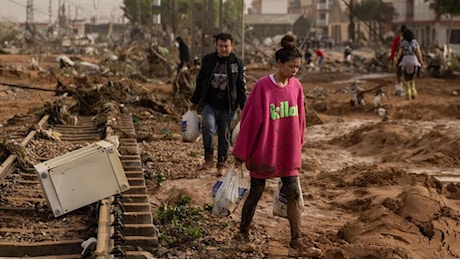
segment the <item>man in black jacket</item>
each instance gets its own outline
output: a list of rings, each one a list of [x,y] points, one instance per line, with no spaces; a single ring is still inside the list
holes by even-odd
[[[202,124],[205,164],[205,168],[209,168],[213,166],[214,155],[213,138],[217,131],[218,136],[217,159],[217,176],[222,176],[225,172],[225,164],[228,158],[231,135],[231,125],[238,107],[242,110],[246,101],[246,95],[245,66],[242,60],[233,53],[233,40],[232,35],[225,33],[221,33],[215,36],[216,46],[216,51],[204,56],[201,63],[201,67],[196,79],[196,88],[191,99],[192,104],[191,109],[197,109],[202,115]]]

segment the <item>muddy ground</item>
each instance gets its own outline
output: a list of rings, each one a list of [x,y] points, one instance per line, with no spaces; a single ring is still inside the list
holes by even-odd
[[[303,84],[308,103],[316,112],[324,124],[309,124],[306,132],[301,179],[305,209],[302,219],[302,232],[324,252],[321,258],[459,258],[460,217],[460,152],[460,97],[454,94],[460,91],[460,78],[438,79],[424,75],[416,80],[419,96],[410,102],[394,94],[394,74],[318,73],[301,70],[299,77]],[[138,140],[149,186],[150,200],[155,221],[160,233],[160,247],[152,250],[153,256],[159,258],[287,258],[289,241],[289,226],[287,220],[273,215],[273,195],[277,181],[271,179],[258,206],[250,232],[256,247],[255,251],[243,252],[233,238],[239,226],[241,205],[228,217],[213,216],[209,210],[212,204],[211,189],[217,178],[212,171],[199,170],[204,161],[202,142],[188,143],[181,140],[181,112],[165,114],[150,110],[132,110],[142,115],[134,117],[137,133],[144,137]],[[43,73],[27,67],[29,56],[2,55],[1,83],[21,84],[52,89],[56,86],[56,74],[70,83],[73,79],[71,75],[63,76],[54,57],[41,57]],[[57,99],[53,92],[19,89],[0,85],[0,124],[7,125],[6,120],[17,114],[32,113],[30,108]],[[383,117],[374,112],[372,92],[365,94],[366,105],[362,107],[351,107],[352,86],[354,82],[366,90],[382,84],[388,97],[383,102],[388,116]],[[171,78],[141,84],[156,96],[158,101],[166,104],[171,98]],[[186,215],[185,219],[179,218],[172,224],[163,220],[158,213],[166,210]],[[259,77],[271,70],[249,70],[248,88]],[[117,78],[101,77],[94,81],[101,82]],[[14,71],[7,69],[10,65],[15,67]]]

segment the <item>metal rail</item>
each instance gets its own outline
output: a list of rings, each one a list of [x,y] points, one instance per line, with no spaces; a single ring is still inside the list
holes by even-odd
[[[97,203],[97,243],[92,256],[96,258],[148,258],[150,249],[158,245],[158,235],[154,225],[136,139],[120,138],[121,161],[131,189],[121,194],[104,199]],[[9,187],[14,195],[2,197],[3,203],[0,203],[0,235],[4,232],[12,232],[19,235],[42,233],[52,236],[53,232],[67,232],[70,237],[63,240],[52,241],[52,237],[44,241],[21,242],[12,242],[4,241],[0,242],[0,257],[45,257],[78,258],[82,250],[81,243],[86,239],[80,235],[74,237],[69,234],[81,234],[87,227],[67,223],[64,225],[52,218],[49,223],[54,228],[36,230],[34,224],[50,218],[51,214],[47,208],[39,205],[47,204],[42,194],[42,189],[36,173],[33,168],[16,174],[14,163],[17,158],[17,155],[10,155],[1,166],[0,171],[1,176],[0,183],[6,179],[17,178],[12,182],[15,186]],[[85,142],[101,138],[100,133],[90,117],[79,117],[77,126],[59,125],[54,126],[53,130],[62,133],[61,140],[68,142]],[[119,121],[119,129],[125,133],[135,136],[134,126],[130,116],[123,116]],[[6,219],[13,223],[20,218],[24,218],[19,222],[29,222],[32,227],[24,228],[8,226]],[[78,222],[79,214],[83,214],[86,210],[76,210],[65,215],[63,219],[73,219],[72,221]],[[26,146],[35,137],[37,132],[33,130],[21,141],[21,145]],[[44,116],[38,124],[42,127],[47,121],[49,116]],[[24,194],[38,194],[33,197],[22,197]],[[108,129],[108,133],[118,134],[112,129]],[[43,223],[47,227],[48,222]],[[83,219],[88,218],[81,215]]]
[[[12,154],[7,157],[7,158],[0,166],[0,181],[10,174],[11,174],[14,169],[13,164],[17,158],[17,155],[13,154]],[[25,137],[21,143],[22,146],[26,146],[35,136],[37,132],[36,130],[33,130]],[[46,123],[50,115],[46,115],[42,117],[42,119],[38,122],[38,126],[42,127],[44,123]]]

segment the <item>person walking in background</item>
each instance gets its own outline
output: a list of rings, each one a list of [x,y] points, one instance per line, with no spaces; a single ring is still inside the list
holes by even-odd
[[[321,251],[311,246],[306,246],[310,243],[303,240],[301,230],[301,213],[299,205],[300,194],[298,177],[301,166],[301,154],[304,141],[304,134],[306,126],[305,117],[303,88],[299,80],[295,77],[302,63],[302,53],[289,40],[290,35],[284,35],[289,38],[281,41],[282,47],[275,52],[275,57],[277,69],[273,74],[269,74],[259,79],[255,84],[249,96],[243,111],[240,123],[240,131],[232,151],[235,161],[235,167],[242,167],[243,161],[250,172],[251,182],[249,192],[242,209],[239,232],[235,239],[245,243],[240,245],[248,251],[252,246],[249,236],[249,228],[253,218],[257,204],[261,197],[266,184],[266,179],[281,178],[283,185],[282,192],[287,196],[287,213],[291,231],[291,236],[289,256],[304,256],[311,257]]]
[[[395,36],[392,43],[389,60],[390,60],[390,64],[394,64],[395,62],[395,56],[398,52],[403,35],[403,33],[407,28],[407,26],[403,24],[402,26],[401,24],[400,30]],[[395,93],[396,95],[400,95],[403,93],[403,89],[401,84],[402,80],[401,78],[402,76],[401,70],[397,66],[396,73],[396,78]],[[397,63],[401,61],[396,59]]]
[[[325,56],[325,53],[318,47],[315,52],[315,63],[316,63],[318,67],[318,71],[322,71],[321,70]]]
[[[403,38],[396,56],[395,61],[401,60],[399,63],[394,62],[398,68],[401,72],[404,77],[403,86],[405,93],[405,98],[408,100],[415,99],[417,95],[417,91],[415,85],[414,77],[420,70],[424,65],[423,59],[420,47],[418,43],[415,38],[414,33],[410,29],[406,29],[403,33]]]
[[[351,62],[352,60],[352,54],[354,47],[353,40],[351,39],[349,39],[345,47],[344,52],[344,61],[347,62]]]
[[[179,56],[180,62],[177,68],[177,73],[179,73],[183,67],[189,67],[190,57],[189,47],[188,46],[184,41],[182,37],[179,36],[175,39],[179,46]]]
[[[312,63],[313,53],[311,49],[310,48],[306,48],[304,56],[305,58],[306,64],[309,65]]]
[[[222,176],[225,172],[225,166],[228,156],[231,137],[231,124],[238,107],[242,110],[246,101],[246,89],[245,72],[246,68],[242,60],[233,53],[234,44],[232,35],[227,33],[220,33],[215,36],[216,51],[206,55],[202,59],[200,69],[196,79],[196,87],[191,100],[192,104],[190,108],[199,110],[197,111],[202,114],[202,130],[205,162],[204,167],[206,169],[211,168],[214,164],[214,150],[213,139],[216,133],[218,137],[217,154],[217,176]]]

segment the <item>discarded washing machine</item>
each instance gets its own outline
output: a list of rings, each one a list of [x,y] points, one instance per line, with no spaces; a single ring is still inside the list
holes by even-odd
[[[130,187],[116,148],[112,143],[105,141],[100,141],[95,143],[41,163],[34,165],[40,179],[47,198],[48,203],[55,217],[60,216],[100,200],[125,191],[129,189]]]

